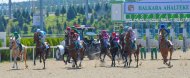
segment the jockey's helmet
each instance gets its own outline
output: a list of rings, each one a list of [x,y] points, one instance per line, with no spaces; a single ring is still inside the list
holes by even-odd
[[[116,32],[112,32],[112,36],[115,37],[116,37]]]
[[[131,31],[132,29],[132,27],[128,27],[128,31]]]
[[[40,32],[42,30],[38,29],[37,30],[36,32]]]
[[[78,37],[78,34],[76,33],[73,34],[75,35],[73,36]]]
[[[165,25],[163,23],[161,26],[161,29],[165,29]]]
[[[106,30],[102,30],[102,33],[106,33]]]
[[[72,26],[71,29],[75,29],[75,26]]]
[[[127,32],[129,27],[127,26],[125,26],[124,29],[125,32]]]
[[[14,36],[19,34],[18,33],[16,30],[14,33]]]
[[[67,27],[67,30],[71,30],[71,28],[69,27]]]

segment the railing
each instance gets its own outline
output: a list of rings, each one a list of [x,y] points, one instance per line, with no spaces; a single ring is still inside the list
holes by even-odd
[[[32,49],[33,55],[33,62],[34,60],[35,56],[34,58],[35,54],[35,46],[27,46],[27,50],[28,48],[31,49]],[[1,50],[8,50],[10,48],[8,47],[0,47],[0,63],[1,61]],[[55,48],[57,48],[57,46],[51,46],[51,47],[53,50],[53,57],[52,55],[53,59],[55,55]],[[12,50],[10,50],[10,62],[12,62]]]

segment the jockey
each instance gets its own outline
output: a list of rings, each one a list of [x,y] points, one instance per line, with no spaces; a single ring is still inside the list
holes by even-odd
[[[41,44],[45,46],[45,44],[46,32],[39,29],[37,29],[37,33],[39,33],[39,37],[41,41]],[[48,48],[48,46],[45,47]]]
[[[22,46],[20,42],[21,38],[19,34],[17,34],[19,33],[15,31],[14,34],[15,39],[21,53],[22,49]]]
[[[132,28],[133,27],[128,27],[128,31],[127,29],[128,33],[130,33],[131,36],[130,41],[133,43],[131,45],[132,49],[136,49],[135,42],[136,40],[135,33]]]
[[[113,41],[114,45],[117,47],[118,47],[119,39],[116,35],[116,33],[114,32],[112,32],[111,40],[109,41]]]
[[[162,36],[161,35],[161,31],[165,31],[163,33],[164,38],[166,39],[164,40],[168,40],[169,31],[166,29],[165,25],[162,24],[159,31],[160,34],[158,35]],[[161,37],[160,36],[159,38],[159,42],[161,39]]]
[[[72,28],[68,27],[66,29],[66,33],[69,37],[70,35],[71,29]]]
[[[80,42],[79,35],[76,33],[74,33],[74,39],[77,51],[80,47]]]
[[[125,33],[128,32],[128,28],[130,27],[126,26],[125,25],[124,30]]]
[[[105,47],[107,48],[108,46],[108,42],[109,36],[107,32],[105,31],[107,30],[102,30],[101,34],[104,40]]]
[[[76,47],[75,48],[79,56],[78,58],[80,58],[80,50],[79,49],[83,47],[80,45],[80,39],[78,34],[76,33],[74,33],[74,39],[73,37],[74,41]]]

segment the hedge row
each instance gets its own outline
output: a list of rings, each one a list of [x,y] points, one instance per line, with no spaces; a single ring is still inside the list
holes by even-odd
[[[61,40],[62,42],[64,38],[46,38],[46,40],[51,46],[55,46],[59,44],[60,44]],[[22,44],[26,46],[35,46],[33,38],[22,38],[21,41]],[[6,41],[8,41],[6,43],[8,48],[10,41],[8,37]]]
[[[55,46],[60,44],[61,41],[63,41],[63,38],[46,38],[46,40],[51,46]],[[21,41],[22,44],[26,46],[35,46],[33,38],[22,38]],[[2,61],[9,61],[10,59],[10,50],[1,50]],[[27,49],[27,57],[28,59],[32,59],[33,57],[32,58],[33,52],[33,50],[31,49]],[[9,44],[9,42],[10,42],[8,37],[6,41],[8,41],[6,43],[8,48]],[[52,52],[51,54],[50,52],[51,58],[52,56]],[[51,48],[51,52],[53,51]],[[1,41],[0,43],[1,45]]]

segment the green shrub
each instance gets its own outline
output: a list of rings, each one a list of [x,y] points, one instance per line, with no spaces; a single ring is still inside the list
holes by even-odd
[[[2,40],[0,38],[0,47],[2,47]]]

